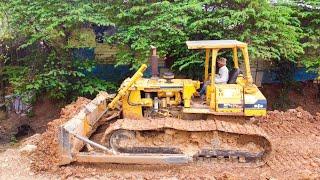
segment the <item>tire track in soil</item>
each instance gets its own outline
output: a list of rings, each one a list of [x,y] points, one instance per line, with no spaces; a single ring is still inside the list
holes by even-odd
[[[290,171],[301,170],[309,170],[314,172],[318,174],[320,173],[320,159],[319,161],[320,153],[319,151],[320,147],[320,138],[319,121],[315,121],[316,118],[309,116],[308,112],[304,111],[300,109],[285,112],[281,112],[281,117],[288,117],[285,119],[280,117],[276,115],[280,119],[268,119],[269,122],[264,122],[260,125],[267,133],[270,137],[271,142],[273,145],[273,151],[270,157],[267,161],[268,166],[272,169],[276,171],[286,172]],[[301,113],[306,115],[307,118],[301,118]]]

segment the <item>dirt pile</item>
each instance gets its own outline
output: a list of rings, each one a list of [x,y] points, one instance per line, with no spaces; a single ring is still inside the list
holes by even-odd
[[[272,122],[281,123],[293,121],[298,122],[309,122],[311,123],[316,121],[320,121],[320,112],[319,112],[314,115],[313,115],[307,111],[306,111],[301,107],[300,106],[294,109],[290,109],[286,111],[277,111],[279,110],[270,111],[268,112],[266,117],[256,118],[261,122],[263,122],[268,121],[270,124],[270,120],[272,124]]]
[[[49,123],[48,122],[48,127],[46,131],[42,134],[38,143],[36,143],[37,148],[33,154],[31,156],[32,162],[32,166],[31,166],[33,170],[38,172],[41,171],[53,171],[57,169],[57,163],[59,162],[58,145],[58,139],[57,135],[58,127],[65,122],[69,120],[70,116],[71,117],[80,111],[84,106],[90,102],[90,100],[82,97],[79,97],[76,102],[74,102],[68,105],[61,110],[60,114],[60,118],[56,119]]]

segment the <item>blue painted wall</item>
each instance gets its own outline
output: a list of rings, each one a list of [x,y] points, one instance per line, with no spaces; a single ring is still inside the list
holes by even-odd
[[[97,64],[95,68],[93,70],[93,74],[101,79],[113,82],[118,82],[120,83],[124,79],[130,75],[130,67],[128,66],[123,65],[115,67],[113,64]],[[87,59],[90,60],[94,60],[95,58],[94,52],[94,48],[74,48],[72,52],[75,61],[76,60],[83,60]]]
[[[313,80],[318,77],[317,74],[318,73],[311,72],[307,72],[306,68],[295,68],[294,73],[294,80],[296,81],[300,81]],[[277,77],[277,75],[275,71],[271,69],[272,70],[264,71],[262,81],[262,83],[280,83],[280,81]]]
[[[128,66],[123,65],[115,67],[113,64],[97,64],[93,71],[93,74],[98,77],[105,80],[113,82],[118,82],[118,83],[122,82],[122,80],[131,75],[130,67]],[[73,49],[73,56],[75,60],[82,60],[86,59],[93,60],[95,57],[94,52],[94,48],[77,48]],[[307,72],[305,68],[295,68],[294,73],[294,80],[299,81],[313,80],[317,77],[317,73]],[[264,71],[262,81],[262,83],[280,83],[280,79],[277,79],[276,72],[275,70],[269,69],[271,70]],[[151,68],[150,67],[146,70],[145,74],[145,77],[150,77],[151,75]]]

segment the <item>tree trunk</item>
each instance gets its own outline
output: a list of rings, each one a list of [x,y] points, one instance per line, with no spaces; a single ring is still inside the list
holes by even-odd
[[[3,73],[4,69],[4,61],[3,52],[0,46],[0,120],[3,120],[7,118],[7,113],[5,103],[5,84],[4,71]]]

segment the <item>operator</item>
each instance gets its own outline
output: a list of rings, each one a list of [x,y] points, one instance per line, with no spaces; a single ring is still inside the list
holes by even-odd
[[[218,74],[216,74],[215,79],[215,83],[218,84],[226,84],[228,82],[229,76],[229,71],[227,67],[226,68],[227,59],[223,57],[222,57],[217,60],[217,66],[219,67]],[[206,92],[206,88],[210,83],[210,78],[208,81],[204,82],[204,84],[202,88],[199,93],[202,99]]]

